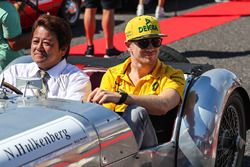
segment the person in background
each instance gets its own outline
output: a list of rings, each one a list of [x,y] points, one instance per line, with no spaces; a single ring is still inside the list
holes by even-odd
[[[164,8],[165,0],[158,0],[158,4],[155,11],[155,17],[158,19],[164,17],[165,17]],[[136,11],[137,16],[144,15],[144,0],[139,0],[139,3],[137,7],[137,13]]]
[[[0,78],[4,78],[4,81],[10,84],[15,86],[24,92],[24,88],[19,88],[18,86],[16,82],[17,78],[34,78],[41,77],[46,88],[45,92],[37,92],[37,90],[30,89],[26,90],[26,96],[31,96],[38,95],[35,93],[45,93],[45,97],[54,98],[58,98],[74,100],[80,101],[82,99],[87,99],[88,94],[91,92],[91,84],[88,76],[75,66],[70,64],[68,64],[66,60],[69,52],[72,35],[71,30],[69,25],[66,21],[61,18],[55,16],[49,15],[41,15],[34,24],[32,28],[31,52],[31,56],[34,62],[30,63],[16,64],[11,66],[5,70],[1,73]]]
[[[119,0],[101,0],[102,10],[102,27],[104,34],[105,41],[106,47],[106,51],[104,56],[105,58],[109,58],[115,56],[117,56],[122,53],[114,47],[113,37],[114,33],[114,10],[118,1]],[[94,35],[96,28],[96,21],[95,16],[97,11],[98,1],[96,0],[85,0],[85,5],[84,22],[84,26],[86,34],[87,46],[88,44],[87,49],[85,53],[85,56],[89,57],[93,57],[94,55],[94,45],[93,41]]]
[[[30,34],[24,35],[22,34],[22,30],[20,22],[20,18],[16,8],[15,9],[15,5],[18,9],[20,5],[20,3],[14,3],[14,5],[10,2],[6,0],[0,0],[0,71],[1,71],[13,60],[20,56],[24,55],[24,53],[22,49],[31,47],[30,46]]]
[[[146,148],[157,144],[157,140],[154,129],[150,120],[149,114],[159,116],[164,115],[181,103],[183,97],[183,93],[185,85],[185,81],[183,72],[161,62],[158,57],[162,40],[166,35],[160,33],[160,28],[157,19],[152,16],[142,15],[144,16],[138,16],[130,20],[127,24],[125,30],[126,39],[125,44],[130,55],[130,57],[124,62],[107,70],[102,79],[100,87],[92,91],[87,100],[87,101],[100,104],[112,110],[121,114],[133,131],[137,142],[140,148]]]

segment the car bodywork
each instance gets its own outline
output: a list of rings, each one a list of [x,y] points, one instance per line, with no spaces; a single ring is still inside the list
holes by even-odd
[[[81,10],[82,5],[83,7],[84,1],[82,0],[21,0],[25,6],[24,6],[23,10],[19,11],[20,15],[21,25],[23,29],[30,28],[38,17],[40,15],[44,13],[49,13],[53,15],[59,16],[67,20],[71,25],[75,25],[78,21]],[[12,3],[16,1],[12,0]]]
[[[152,166],[156,167],[171,166],[241,166],[242,157],[244,152],[246,137],[246,130],[250,127],[249,122],[244,121],[249,117],[249,112],[250,104],[248,95],[246,91],[241,85],[240,81],[233,72],[225,69],[217,69],[210,65],[190,64],[192,63],[182,62],[166,62],[169,64],[184,71],[186,75],[186,85],[184,99],[181,105],[177,110],[177,115],[175,118],[171,136],[169,141],[162,142],[157,146],[143,150],[139,150],[132,132],[124,120],[117,114],[99,105],[90,103],[84,103],[67,100],[57,99],[45,99],[37,97],[28,97],[17,95],[8,95],[5,90],[1,88],[0,111],[0,129],[2,133],[0,135],[0,162],[1,166],[64,166],[72,165],[81,166],[123,166],[127,165],[136,166]],[[126,56],[110,59],[79,57],[70,56],[68,61],[74,65],[85,64],[83,70],[91,76],[92,82],[100,82],[100,77],[95,74],[103,74],[107,67],[123,62]],[[24,60],[18,60],[13,63],[32,61],[29,56]],[[173,56],[177,57],[180,56],[170,50],[166,50]],[[166,57],[166,53],[162,54]]]

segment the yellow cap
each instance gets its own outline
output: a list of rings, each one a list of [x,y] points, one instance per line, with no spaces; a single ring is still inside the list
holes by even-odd
[[[155,17],[146,15],[141,15],[143,16],[139,16],[135,17],[128,22],[125,29],[126,41],[131,40],[137,40],[145,38],[160,37],[164,37],[168,35],[164,34],[161,34],[160,32],[160,28],[158,22],[158,21]]]

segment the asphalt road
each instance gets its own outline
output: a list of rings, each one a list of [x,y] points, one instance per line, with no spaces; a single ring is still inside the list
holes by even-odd
[[[238,77],[242,79],[243,85],[247,90],[250,95],[250,67],[250,17],[246,16],[239,19],[203,32],[178,41],[177,41],[168,45],[177,50],[187,57],[190,62],[194,63],[198,63],[205,64],[203,63],[213,64],[217,68],[223,68],[228,69],[234,72]],[[124,28],[127,21],[135,15],[135,9],[132,8],[130,11],[118,10],[115,17],[116,22],[115,31],[118,32],[123,31]],[[185,13],[185,12],[213,4],[214,3],[210,1],[198,2],[194,0],[192,2],[191,0],[187,3],[180,1],[179,4],[179,10],[178,14]],[[75,27],[73,29],[74,38],[72,42],[72,46],[76,45],[85,41],[84,34],[82,15],[81,14],[81,19],[78,25]],[[244,162],[243,166],[250,166],[250,131],[248,131],[247,136],[247,142],[245,154]],[[100,25],[101,14],[98,14],[96,18],[97,18],[97,28],[95,38],[103,37],[102,31]],[[176,7],[174,2],[169,2],[169,8],[166,9],[168,17],[172,17],[175,13],[173,9]],[[146,10],[146,14],[153,14],[153,8]]]

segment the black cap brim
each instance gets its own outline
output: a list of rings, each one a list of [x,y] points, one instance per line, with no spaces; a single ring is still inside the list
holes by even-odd
[[[146,35],[131,39],[129,40],[138,40],[150,38],[164,37],[168,37],[167,36],[166,34],[148,34],[150,35]]]

